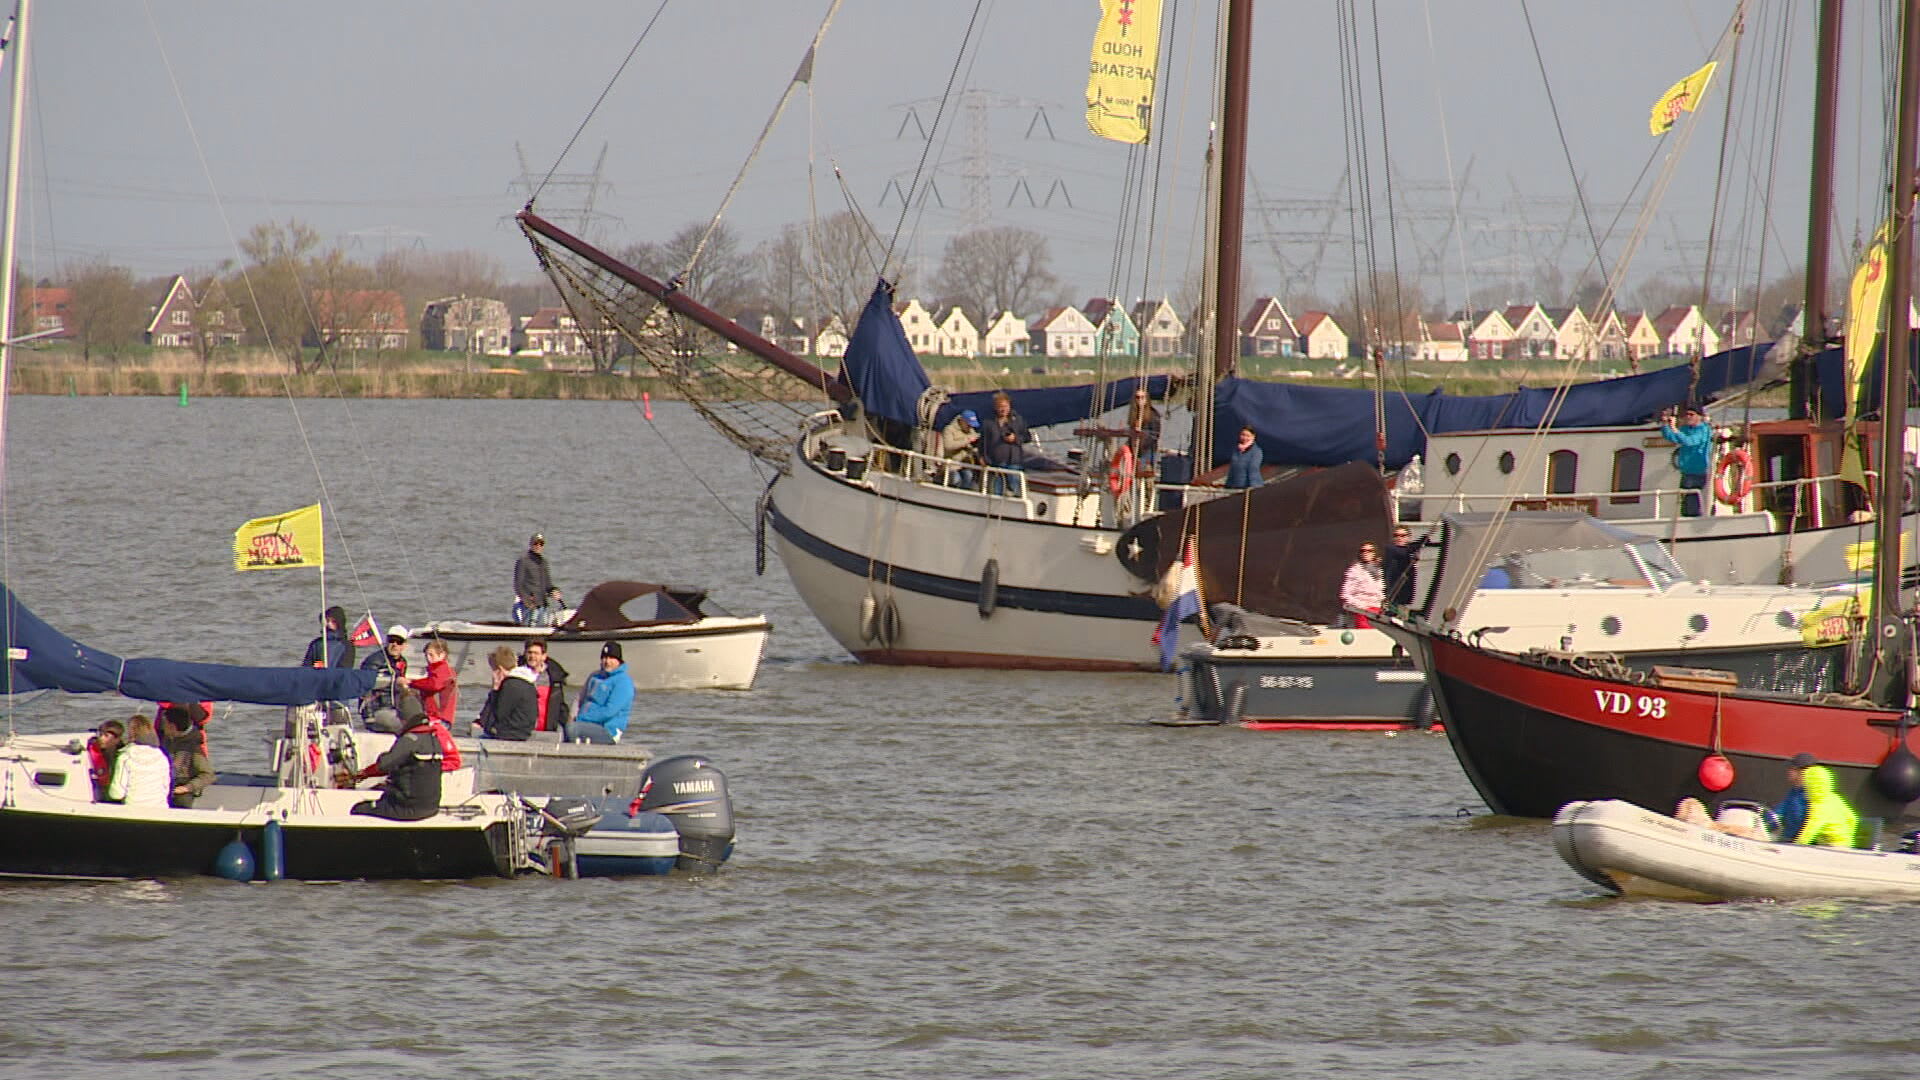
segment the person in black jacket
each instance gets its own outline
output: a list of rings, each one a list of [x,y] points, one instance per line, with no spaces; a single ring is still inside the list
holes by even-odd
[[[407,694],[400,703],[402,722],[408,725],[389,749],[372,764],[353,775],[355,781],[385,775],[387,783],[379,799],[356,804],[350,813],[404,821],[413,821],[431,817],[439,812],[442,793],[443,751],[418,698]]]
[[[527,741],[536,728],[538,717],[538,699],[534,674],[528,667],[517,662],[514,652],[508,646],[498,646],[488,657],[493,686],[476,723],[478,733],[487,738],[515,741]]]
[[[1427,536],[1413,541],[1409,527],[1399,524],[1394,528],[1391,541],[1386,547],[1382,561],[1386,590],[1386,603],[1396,607],[1411,607],[1414,601],[1417,556],[1420,548],[1427,543]]]

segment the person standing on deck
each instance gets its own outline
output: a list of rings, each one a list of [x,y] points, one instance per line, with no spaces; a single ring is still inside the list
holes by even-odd
[[[1256,441],[1254,431],[1249,427],[1243,427],[1238,434],[1236,448],[1230,459],[1223,486],[1232,489],[1256,488],[1262,482],[1261,473],[1263,454]]]
[[[1427,538],[1413,539],[1409,527],[1401,525],[1394,528],[1392,538],[1382,557],[1387,603],[1397,607],[1411,607],[1414,599],[1416,559],[1420,548],[1426,544]]]
[[[543,534],[535,533],[530,540],[528,550],[517,560],[514,570],[514,589],[516,597],[512,612],[515,625],[549,625],[557,606],[552,601],[555,590],[549,568],[544,556],[545,542]]]
[[[1689,406],[1683,411],[1680,426],[1675,428],[1671,409],[1661,415],[1661,435],[1677,447],[1672,459],[1681,476],[1680,485],[1685,491],[1682,500],[1682,515],[1690,517],[1702,516],[1703,496],[1711,466],[1712,427],[1707,424],[1704,410],[1696,406]]]

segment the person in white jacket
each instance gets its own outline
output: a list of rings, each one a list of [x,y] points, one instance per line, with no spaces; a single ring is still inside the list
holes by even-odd
[[[117,756],[107,791],[107,801],[134,806],[168,807],[168,796],[172,783],[172,770],[168,755],[155,744],[156,735],[151,717],[137,714],[127,722],[128,740]]]

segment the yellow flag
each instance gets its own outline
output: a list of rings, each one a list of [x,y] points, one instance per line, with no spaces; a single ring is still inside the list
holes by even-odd
[[[1882,330],[1888,276],[1886,272],[1888,231],[1884,223],[1876,232],[1852,278],[1848,296],[1844,354],[1849,415],[1856,418],[1866,410],[1870,361]]]
[[[324,535],[320,504],[316,504],[282,514],[255,519],[247,522],[236,531],[233,545],[236,571],[279,569],[324,566]]]
[[[1126,143],[1142,143],[1148,139],[1156,76],[1161,0],[1101,0],[1102,14],[1093,45],[1087,94],[1087,124],[1094,135]]]
[[[1699,69],[1671,87],[1653,106],[1650,118],[1650,134],[1657,136],[1664,133],[1673,127],[1682,111],[1693,112],[1701,100],[1717,65],[1716,61],[1710,61]]]

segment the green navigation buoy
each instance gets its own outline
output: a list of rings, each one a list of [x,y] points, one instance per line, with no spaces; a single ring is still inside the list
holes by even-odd
[[[186,380],[182,379],[179,384],[179,394],[178,403],[180,407],[188,407],[189,401],[188,385]]]

